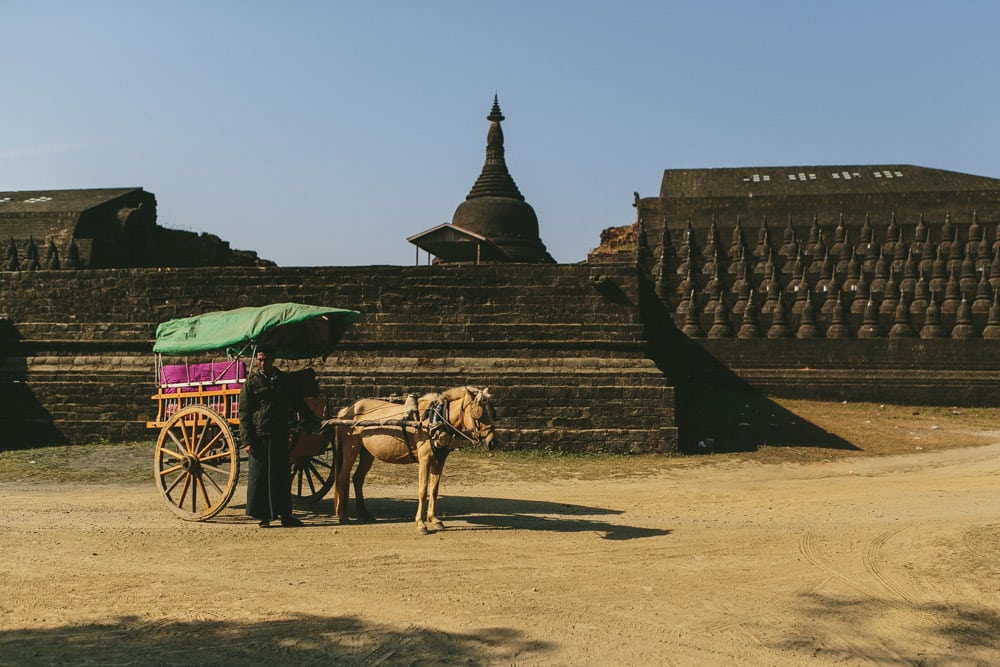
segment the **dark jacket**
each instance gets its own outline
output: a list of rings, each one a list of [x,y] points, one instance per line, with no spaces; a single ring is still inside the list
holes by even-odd
[[[241,390],[239,407],[241,436],[244,444],[251,444],[257,436],[268,437],[287,437],[289,420],[294,412],[298,412],[305,420],[313,417],[312,412],[286,374],[274,367],[269,378],[259,369],[254,369],[248,376]]]

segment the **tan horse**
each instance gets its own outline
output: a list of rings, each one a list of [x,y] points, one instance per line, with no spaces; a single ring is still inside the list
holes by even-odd
[[[334,443],[336,449],[334,509],[341,522],[348,522],[349,484],[353,462],[358,459],[358,466],[353,476],[358,520],[373,520],[364,503],[363,484],[374,459],[396,464],[419,463],[418,500],[416,523],[420,533],[428,534],[428,524],[436,530],[445,528],[435,513],[440,480],[447,454],[466,441],[482,445],[491,450],[494,440],[494,414],[488,389],[464,386],[422,396],[414,404],[411,400],[405,405],[373,399],[361,399],[337,414],[337,421],[352,420],[354,425],[340,423],[333,426],[335,432]]]

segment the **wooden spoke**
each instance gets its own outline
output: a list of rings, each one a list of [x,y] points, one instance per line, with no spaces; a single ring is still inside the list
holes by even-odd
[[[183,445],[183,450],[185,454],[190,453],[191,449],[191,441],[194,428],[194,424],[192,422],[191,427],[192,431],[190,435],[187,430],[188,424],[183,419],[178,422],[180,428]]]
[[[161,469],[160,474],[163,475],[172,474],[183,470],[183,466],[179,464],[169,468]]]
[[[297,483],[295,494],[300,497],[304,495],[312,495],[316,493],[316,488],[314,480],[315,474],[312,464],[306,463],[301,470],[301,474],[297,475],[296,479]],[[303,482],[308,483],[309,489],[309,494],[303,494]]]
[[[187,520],[203,520],[214,516],[228,504],[237,486],[239,471],[239,460],[235,437],[225,419],[216,412],[204,406],[194,405],[183,409],[174,414],[160,432],[154,457],[154,477],[161,494],[171,511]]]
[[[318,502],[329,492],[335,482],[334,473],[334,452],[331,443],[323,442],[321,446],[317,447],[318,453],[301,456],[293,456],[290,461],[291,471],[291,493],[294,501],[307,504]]]
[[[310,462],[305,468],[303,476],[308,483],[311,493],[315,493],[316,491],[315,480],[317,476],[315,468]],[[301,481],[300,486],[301,488]]]
[[[208,465],[203,464],[202,467],[205,472],[215,473],[216,475],[225,476],[228,474],[228,470],[224,468],[216,466]],[[212,477],[212,475],[204,475],[207,477]]]
[[[166,456],[169,456],[179,460],[184,458],[184,456],[178,452],[177,452],[170,448],[164,447],[161,452]]]
[[[203,446],[199,446],[198,453],[199,458],[203,457],[206,452],[214,447],[217,442],[224,436],[223,432],[221,430],[212,437],[208,443]],[[206,426],[207,429],[207,423]]]
[[[179,469],[178,472],[182,473],[176,476],[174,480],[170,486],[164,490],[167,494],[168,493],[172,492],[175,487],[179,484],[186,481],[188,475],[184,474],[183,475],[183,469]]]
[[[167,430],[168,427],[164,427],[164,430],[173,442],[176,444],[179,451],[178,456],[183,456],[183,452],[185,451],[186,447],[171,430]]]
[[[201,492],[201,496],[204,501],[205,507],[211,506],[211,502],[208,495],[208,489],[205,483],[207,476],[203,475],[195,479],[196,486]]]
[[[206,481],[210,483],[218,494],[222,494],[223,490],[216,481],[213,476],[209,475],[204,475],[202,479],[203,483]]]
[[[316,474],[325,476],[326,472],[333,472],[333,465],[324,460],[317,457],[310,458],[310,463]],[[322,473],[320,472],[319,468],[323,469]]]
[[[228,460],[229,455],[227,451],[224,451],[208,456],[201,457],[199,460],[204,464],[208,462],[224,461]]]
[[[191,475],[185,475],[182,477],[183,481],[183,486],[180,493],[178,500],[178,506],[183,507],[187,494],[190,489],[191,483]]]

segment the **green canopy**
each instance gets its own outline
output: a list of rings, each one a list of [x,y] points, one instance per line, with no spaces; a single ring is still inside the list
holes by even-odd
[[[274,348],[276,356],[287,359],[300,359],[327,356],[333,349],[346,329],[361,318],[359,311],[314,306],[294,303],[282,303],[259,307],[247,307],[206,313],[201,315],[164,322],[157,327],[153,351],[166,355],[181,355],[235,348],[241,353],[248,344],[266,345]]]

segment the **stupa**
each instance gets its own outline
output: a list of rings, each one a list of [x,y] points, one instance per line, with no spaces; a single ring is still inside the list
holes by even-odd
[[[409,241],[435,255],[437,262],[499,261],[529,263],[555,263],[540,238],[537,217],[533,208],[525,200],[510,174],[505,161],[504,138],[501,123],[504,118],[495,95],[491,111],[487,118],[491,123],[488,132],[485,164],[465,200],[457,208],[450,224],[443,224],[409,238]]]

